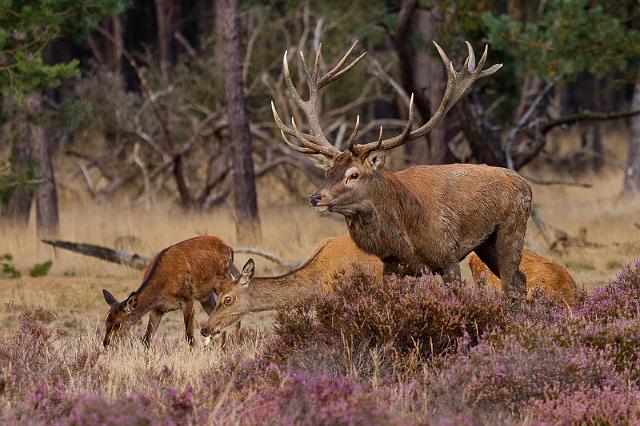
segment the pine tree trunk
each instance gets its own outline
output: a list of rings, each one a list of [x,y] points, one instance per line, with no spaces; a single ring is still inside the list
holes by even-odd
[[[233,157],[234,203],[237,220],[237,234],[239,240],[252,240],[260,237],[259,222],[251,139],[248,114],[245,106],[244,89],[244,83],[242,79],[242,65],[243,57],[240,40],[240,21],[239,0],[217,0],[216,5],[216,13],[218,21],[218,30],[222,39],[224,82],[230,138],[232,143]]]
[[[630,118],[630,134],[627,165],[625,172],[624,192],[630,194],[640,197],[640,116],[637,115]],[[640,110],[640,80],[635,85],[631,108],[632,111]]]
[[[40,94],[29,95],[27,102],[27,107],[31,114],[32,118],[35,122],[30,125],[32,129],[30,133],[33,149],[34,157],[36,161],[36,175],[40,182],[35,190],[36,212],[36,224],[38,237],[48,237],[57,236],[59,231],[59,220],[57,190],[52,161],[52,146],[50,138],[42,124],[38,122],[40,114],[42,110],[42,98]]]
[[[415,76],[416,86],[420,89],[424,88],[428,99],[430,112],[434,113],[438,108],[443,97],[447,81],[444,67],[439,57],[421,49],[416,49],[416,57]],[[446,143],[446,118],[428,134],[429,143],[422,162],[429,164],[445,164],[448,159],[448,149]],[[421,10],[416,11],[415,30],[422,32],[424,40],[438,40],[440,32],[440,22],[443,18],[438,16],[440,9],[439,2],[431,2],[431,7],[429,11]],[[423,117],[424,122],[430,117]],[[431,48],[431,43],[427,46]]]
[[[180,2],[173,0],[155,0],[156,17],[157,27],[157,34],[161,72],[164,78],[167,78],[170,66],[174,62],[175,50],[174,34],[178,27],[179,18],[181,13],[180,6]]]
[[[12,191],[9,199],[2,215],[4,220],[15,226],[23,227],[27,226],[30,214],[34,192],[32,188],[19,186]],[[13,142],[11,154],[11,166],[15,173],[20,176],[30,175],[29,170],[34,164],[33,153],[33,148],[31,144],[29,136],[30,132],[28,128],[23,128],[19,137]]]

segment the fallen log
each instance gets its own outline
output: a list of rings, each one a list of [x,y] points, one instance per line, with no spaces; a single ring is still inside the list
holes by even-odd
[[[78,243],[60,240],[49,240],[43,239],[42,242],[57,248],[61,248],[67,250],[80,254],[123,265],[139,270],[144,270],[151,259],[142,255],[124,250],[118,250],[98,245],[83,243]],[[297,262],[288,262],[284,261],[272,253],[256,248],[246,247],[235,248],[234,253],[250,254],[260,256],[282,267],[291,268],[297,265]]]
[[[139,270],[144,270],[151,259],[132,252],[121,250],[117,250],[97,245],[82,243],[78,243],[60,240],[43,240],[41,241],[54,247],[65,249],[73,252],[111,262],[121,264]]]

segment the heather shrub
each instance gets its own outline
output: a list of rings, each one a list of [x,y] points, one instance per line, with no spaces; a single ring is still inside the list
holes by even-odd
[[[455,349],[459,343],[476,344],[481,336],[488,331],[504,327],[508,322],[509,314],[498,293],[486,288],[463,284],[438,284],[430,274],[419,278],[386,277],[382,282],[377,282],[369,275],[361,272],[345,278],[336,287],[334,295],[321,300],[315,306],[315,310],[299,309],[282,314],[277,318],[278,324],[276,331],[279,341],[281,353],[285,353],[287,348],[299,349],[310,342],[320,342],[339,347],[344,346],[344,342],[355,348],[367,347],[372,348],[385,347],[402,354],[415,352],[421,355],[441,355]]]
[[[345,377],[317,376],[302,374],[293,374],[284,378],[279,386],[263,389],[247,400],[239,407],[234,407],[235,421],[241,424],[285,424],[308,425],[375,425],[412,424],[390,409],[389,404],[385,399],[385,392],[381,390],[373,391]]]
[[[625,265],[614,281],[607,285],[599,288],[586,298],[579,310],[579,314],[588,319],[602,321],[609,320],[615,318],[627,318],[636,317],[640,311],[640,258],[631,265]]]
[[[558,399],[534,402],[527,415],[533,425],[606,425],[610,424],[627,425],[640,424],[640,392],[636,390],[603,388],[584,388],[569,394],[561,395]]]
[[[532,400],[554,399],[562,395],[574,393],[584,388],[624,387],[629,377],[623,372],[617,372],[608,349],[600,349],[578,345],[561,346],[551,333],[544,329],[532,329],[530,338],[525,340],[511,336],[507,336],[492,342],[485,341],[465,354],[458,355],[439,373],[433,375],[431,388],[434,398],[443,404],[457,406],[461,411],[473,405],[489,411],[503,409],[517,413]]]
[[[589,347],[601,350],[604,355],[614,363],[617,371],[626,371],[633,376],[634,379],[640,379],[640,368],[638,355],[640,352],[640,318],[636,317],[631,319],[616,319],[609,323],[594,323],[586,325],[578,324],[575,328],[576,337],[580,343]]]
[[[55,348],[54,343],[58,337],[56,330],[46,325],[42,320],[48,320],[49,312],[39,308],[38,309],[25,311],[18,316],[19,322],[19,327],[13,335],[8,337],[0,337],[0,369],[6,388],[13,396],[37,393],[36,388],[45,378],[49,385],[55,387],[63,387],[70,379],[73,372],[82,371],[94,365],[99,355],[98,349],[92,350],[75,350],[69,347]]]

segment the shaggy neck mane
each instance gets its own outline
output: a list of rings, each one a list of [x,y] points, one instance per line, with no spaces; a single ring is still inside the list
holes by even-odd
[[[406,255],[412,255],[413,249],[409,236],[414,234],[412,230],[418,224],[428,222],[428,217],[425,217],[425,211],[429,212],[423,201],[417,198],[408,187],[404,184],[391,172],[381,167],[372,177],[372,181],[367,196],[369,206],[351,217],[347,218],[347,223],[351,237],[361,249],[368,253],[373,254],[384,260],[395,257],[402,258]]]

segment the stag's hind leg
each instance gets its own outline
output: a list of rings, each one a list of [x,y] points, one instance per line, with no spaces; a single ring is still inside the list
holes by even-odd
[[[516,221],[501,225],[496,232],[496,238],[495,245],[497,256],[499,275],[504,292],[512,296],[525,299],[526,295],[526,276],[521,272],[519,268],[521,260],[525,234],[526,230],[526,218],[522,221]]]

